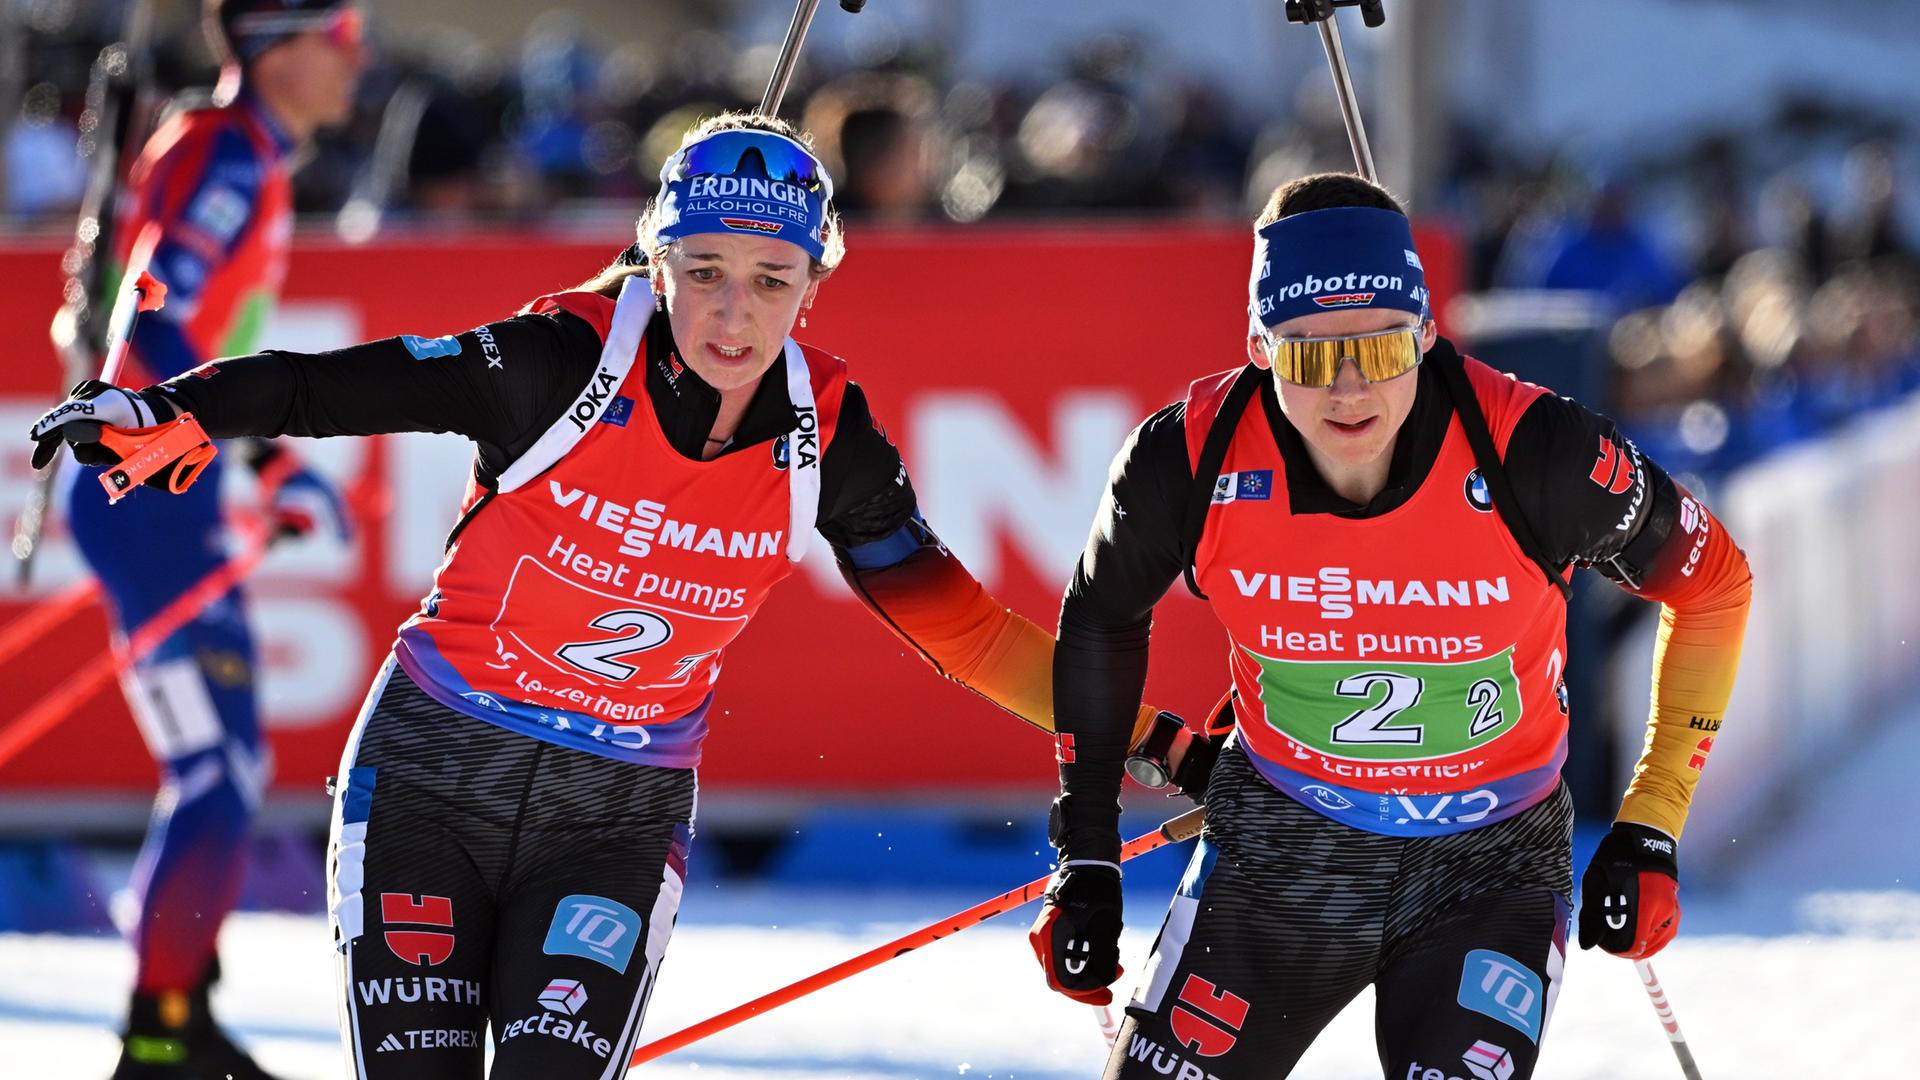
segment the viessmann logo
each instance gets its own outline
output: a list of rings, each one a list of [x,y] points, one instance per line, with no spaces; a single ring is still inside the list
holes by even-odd
[[[1503,575],[1494,579],[1408,580],[1354,578],[1349,567],[1325,567],[1312,576],[1229,569],[1241,596],[1317,605],[1324,619],[1344,619],[1352,617],[1356,606],[1425,606],[1429,607],[1480,606],[1509,602],[1510,594],[1508,579]]]

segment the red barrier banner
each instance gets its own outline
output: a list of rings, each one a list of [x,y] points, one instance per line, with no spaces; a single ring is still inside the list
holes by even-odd
[[[851,256],[824,286],[801,338],[844,357],[905,456],[927,521],[1002,602],[1050,629],[1117,449],[1130,429],[1200,376],[1243,364],[1250,237],[1244,228],[1180,225],[1048,226],[905,232],[851,231]],[[731,649],[717,697],[702,784],[736,792],[881,794],[1045,785],[1053,780],[1052,745],[1033,730],[934,673],[853,600],[824,549],[816,549]],[[346,731],[398,625],[426,592],[471,465],[471,446],[455,436],[296,440],[301,453],[346,489],[360,521],[350,546],[311,542],[278,549],[249,583],[253,623],[261,644],[263,712],[277,762],[276,787],[310,793],[336,768]],[[591,243],[539,234],[461,232],[387,237],[360,247],[301,237],[269,345],[311,352],[393,334],[456,334],[593,275],[623,244],[619,234]],[[57,240],[0,242],[0,326],[6,327],[10,359],[0,370],[0,521],[11,524],[29,490],[27,425],[55,399],[60,374],[45,329],[60,292]],[[150,792],[155,770],[118,694],[104,692],[0,773],[0,798],[59,792]],[[1225,640],[1206,608],[1177,585],[1157,613],[1149,700],[1192,715],[1210,706],[1226,684]],[[0,698],[17,708],[53,687],[62,668],[96,655],[106,642],[105,618],[91,608],[0,669]],[[0,591],[0,626],[86,574],[59,519],[54,520],[31,595]],[[1438,311],[1453,292],[1454,251],[1445,234],[1424,230],[1420,241]],[[231,498],[248,498],[248,478],[230,474]]]

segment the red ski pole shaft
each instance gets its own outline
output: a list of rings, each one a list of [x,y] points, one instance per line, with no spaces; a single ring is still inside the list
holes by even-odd
[[[47,632],[69,619],[99,594],[98,582],[90,578],[75,584],[29,609],[26,613],[0,629],[0,667],[4,665]]]
[[[877,966],[924,945],[979,924],[1042,896],[1051,878],[1049,874],[833,966],[636,1049],[629,1062],[629,1069],[667,1054],[761,1014]],[[1203,823],[1204,808],[1196,808],[1125,844],[1120,856],[1123,862],[1170,843],[1180,842],[1198,834]]]
[[[75,711],[103,686],[153,651],[162,641],[201,613],[250,573],[266,555],[267,544],[254,540],[242,553],[201,579],[129,635],[123,647],[111,647],[65,683],[44,695],[4,728],[0,728],[0,768]]]

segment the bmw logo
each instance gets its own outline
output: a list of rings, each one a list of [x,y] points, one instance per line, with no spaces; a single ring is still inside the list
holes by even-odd
[[[790,461],[789,440],[789,435],[781,435],[772,442],[772,454],[774,467],[778,470],[785,470],[789,468]]]
[[[1468,473],[1465,481],[1464,492],[1467,500],[1474,509],[1481,512],[1492,512],[1493,502],[1488,485],[1480,470],[1476,468]]]

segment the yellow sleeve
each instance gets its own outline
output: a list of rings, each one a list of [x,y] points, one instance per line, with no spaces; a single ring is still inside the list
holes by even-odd
[[[1679,839],[1703,768],[1721,728],[1737,671],[1750,602],[1752,578],[1745,556],[1706,508],[1681,488],[1682,513],[1639,593],[1662,602],[1654,659],[1650,714],[1644,747],[1616,818],[1651,826]]]

